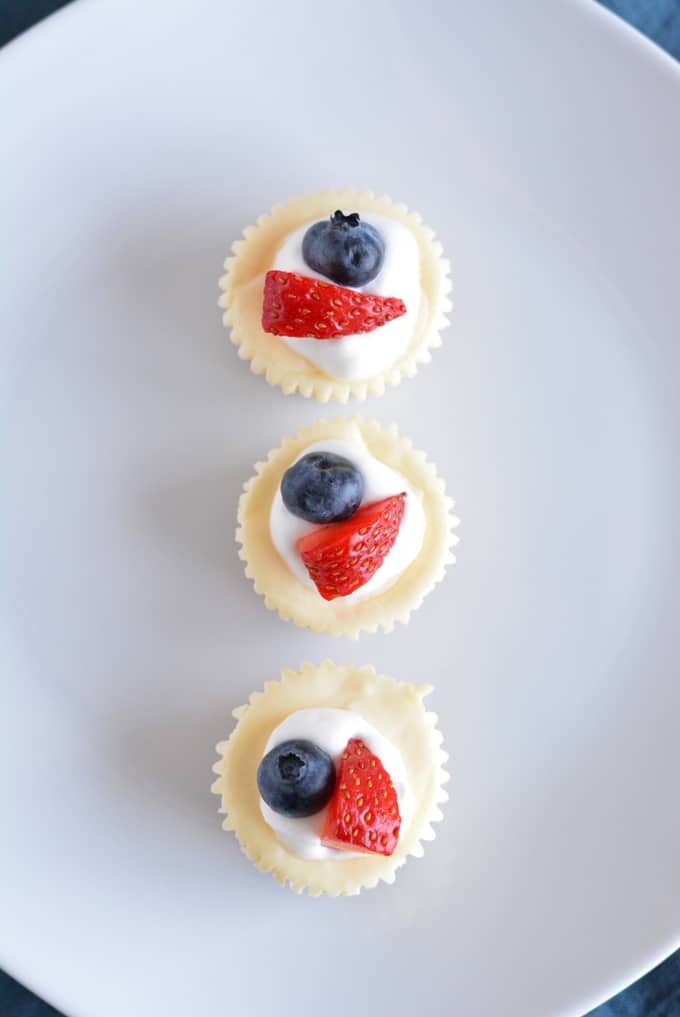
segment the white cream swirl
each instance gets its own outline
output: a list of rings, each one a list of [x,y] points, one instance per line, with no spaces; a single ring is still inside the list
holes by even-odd
[[[403,300],[406,306],[406,313],[371,332],[325,340],[302,338],[279,337],[291,348],[331,377],[348,380],[371,378],[384,372],[400,357],[407,347],[413,331],[421,297],[419,248],[416,239],[406,226],[388,217],[370,213],[361,213],[362,220],[376,228],[385,240],[385,258],[379,275],[367,286],[356,288],[358,292],[395,297]],[[275,257],[271,268],[326,280],[324,276],[311,269],[304,260],[302,252],[303,237],[312,222],[308,222],[291,233],[284,240]]]
[[[373,726],[360,715],[350,710],[331,708],[310,708],[297,711],[285,718],[271,734],[264,751],[263,755],[286,740],[309,740],[320,746],[330,755],[337,767],[341,754],[351,738],[361,739],[372,753],[377,756],[393,782],[398,798],[402,833],[406,830],[413,813],[413,796],[408,783],[405,764],[397,748]],[[298,818],[285,817],[274,811],[260,798],[261,811],[264,819],[284,846],[295,856],[312,860],[340,860],[360,856],[356,853],[323,846],[319,840],[327,812],[327,807],[310,817]]]
[[[323,451],[335,453],[349,459],[362,473],[364,480],[363,506],[406,491],[404,510],[397,538],[382,564],[368,582],[343,599],[347,601],[358,601],[382,592],[395,582],[416,558],[422,546],[425,530],[425,516],[420,495],[403,476],[373,456],[366,447],[358,431],[354,441],[327,439],[310,445],[300,453],[295,462],[310,452]],[[293,574],[308,587],[315,588],[296,546],[301,537],[320,526],[315,523],[310,523],[291,513],[284,504],[279,486],[273,500],[270,515],[270,534],[274,546]]]

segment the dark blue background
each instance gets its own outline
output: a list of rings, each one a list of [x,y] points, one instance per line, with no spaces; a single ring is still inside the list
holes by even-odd
[[[670,958],[639,981],[591,1013],[588,1017],[680,1017],[680,950]],[[643,31],[680,61],[680,0],[603,0],[604,4]],[[0,0],[0,46],[35,23],[66,4],[69,0]],[[62,1017],[59,1013],[0,970],[0,1017]],[[680,107],[677,117],[680,125]]]

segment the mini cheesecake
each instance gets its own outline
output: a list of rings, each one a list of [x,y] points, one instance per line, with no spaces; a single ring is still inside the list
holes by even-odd
[[[262,692],[253,692],[247,704],[233,711],[237,723],[228,740],[219,743],[213,790],[219,797],[224,829],[234,832],[244,853],[261,869],[296,891],[334,896],[358,893],[382,880],[390,884],[409,855],[422,856],[422,841],[434,839],[433,823],[441,819],[440,804],[446,800],[446,759],[435,714],[426,711],[422,701],[432,688],[396,682],[368,667],[338,666],[325,660],[318,668],[306,663],[299,672],[285,671],[280,681],[269,681]]]
[[[454,561],[456,517],[452,513],[453,504],[434,466],[392,427],[388,428],[357,417],[320,422],[301,430],[259,462],[240,499],[236,537],[247,573],[268,607],[277,610],[281,617],[319,632],[355,637],[362,631],[391,630],[396,621],[407,622],[411,612],[443,576],[447,564]]]
[[[288,393],[299,392],[320,401],[362,399],[415,374],[419,364],[429,362],[432,349],[441,344],[440,331],[446,326],[450,292],[449,265],[431,229],[424,226],[419,215],[383,196],[347,188],[309,194],[278,206],[244,231],[243,238],[235,242],[220,282],[223,319],[242,358],[250,361],[251,369]]]

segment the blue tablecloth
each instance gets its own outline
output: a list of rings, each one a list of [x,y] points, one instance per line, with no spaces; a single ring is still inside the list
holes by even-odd
[[[592,1012],[588,1017],[680,1017],[680,950],[673,956],[636,983]],[[680,0],[601,0],[605,5],[648,35],[680,61]],[[65,4],[69,0],[0,0],[0,46]],[[0,1017],[62,1017],[54,1008],[43,1002],[0,970]]]

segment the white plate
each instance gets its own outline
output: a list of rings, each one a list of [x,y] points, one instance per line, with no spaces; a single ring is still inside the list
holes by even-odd
[[[674,948],[680,936],[679,689],[678,266],[680,262],[680,73],[671,61],[591,3],[492,2],[296,4],[105,0],[75,5],[10,47],[0,59],[3,159],[0,213],[3,258],[0,351],[2,709],[0,721],[0,962],[74,1017],[384,1013],[443,1012],[476,1017],[578,1015]],[[459,562],[406,628],[353,643],[310,635],[268,613],[245,580],[232,538],[236,497],[256,458],[298,426],[332,410],[273,390],[240,363],[219,322],[216,280],[229,243],[272,202],[331,182],[373,186],[417,207],[442,237],[454,267],[456,318],[431,366],[363,411],[399,425],[439,463],[462,516]],[[214,743],[231,728],[230,710],[281,668],[328,656],[375,665],[401,679],[429,680],[452,757],[453,796],[435,842],[389,886],[347,901],[299,899],[256,871],[221,830],[210,785]]]

